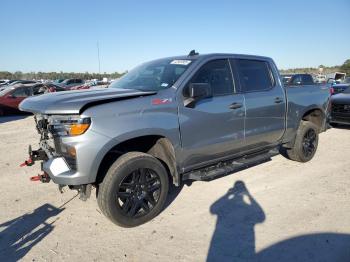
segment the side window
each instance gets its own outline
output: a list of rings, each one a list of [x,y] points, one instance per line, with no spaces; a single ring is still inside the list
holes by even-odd
[[[247,92],[262,91],[267,90],[273,87],[275,82],[273,76],[273,75],[267,62],[263,61],[255,60],[241,59],[237,59],[236,62],[242,90],[243,92]]]
[[[30,92],[29,88],[22,87],[20,88],[15,89],[12,93],[12,96],[17,97],[26,97],[30,96]]]
[[[201,67],[191,80],[190,83],[208,83],[211,85],[213,96],[226,95],[233,94],[234,90],[232,77],[230,68],[227,59],[220,59],[218,60],[214,60],[207,63]]]

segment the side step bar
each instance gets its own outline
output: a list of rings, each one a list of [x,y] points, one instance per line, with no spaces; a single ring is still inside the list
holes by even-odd
[[[248,155],[241,158],[236,159],[223,162],[219,162],[218,164],[200,169],[196,170],[183,174],[182,180],[188,180],[207,181],[233,173],[256,165],[262,163],[272,160],[270,158],[279,154],[278,148],[267,151],[257,153],[259,154]]]

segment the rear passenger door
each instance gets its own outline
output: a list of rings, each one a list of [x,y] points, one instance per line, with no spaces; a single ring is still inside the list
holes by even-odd
[[[273,70],[268,62],[264,60],[235,59],[231,61],[238,73],[241,93],[244,94],[246,110],[245,123],[245,146],[253,148],[258,148],[268,146],[276,143],[282,138],[285,128],[286,99],[284,90],[273,71]]]
[[[216,59],[208,62],[201,66],[186,84],[179,99],[183,101],[179,103],[179,120],[183,152],[179,155],[180,161],[185,170],[191,169],[214,162],[219,159],[227,157],[237,152],[242,145],[244,138],[244,99],[242,94],[235,94],[235,85],[232,76],[231,68],[228,59]],[[197,102],[194,107],[186,107],[183,102],[188,96],[189,85],[192,83],[209,83],[212,89],[213,97],[203,99]]]

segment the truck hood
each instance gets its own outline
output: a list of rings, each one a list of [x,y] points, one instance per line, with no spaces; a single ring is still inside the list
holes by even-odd
[[[55,93],[51,93],[27,98],[19,104],[19,109],[22,111],[44,114],[80,114],[88,108],[96,105],[138,97],[156,94],[156,91],[143,91],[128,89],[120,89],[109,88],[105,89],[101,89],[72,91],[64,91]]]

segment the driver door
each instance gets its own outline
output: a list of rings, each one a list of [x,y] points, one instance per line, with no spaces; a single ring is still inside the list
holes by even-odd
[[[243,95],[235,93],[234,83],[228,59],[218,59],[209,61],[201,67],[183,89],[183,102],[189,96],[189,85],[192,83],[205,83],[210,84],[213,96],[209,98],[204,98],[196,102],[193,107],[186,107],[184,103],[180,103],[179,108],[179,120],[182,144],[182,153],[179,157],[184,171],[206,165],[229,156],[237,152],[244,139],[244,126],[245,108]]]

